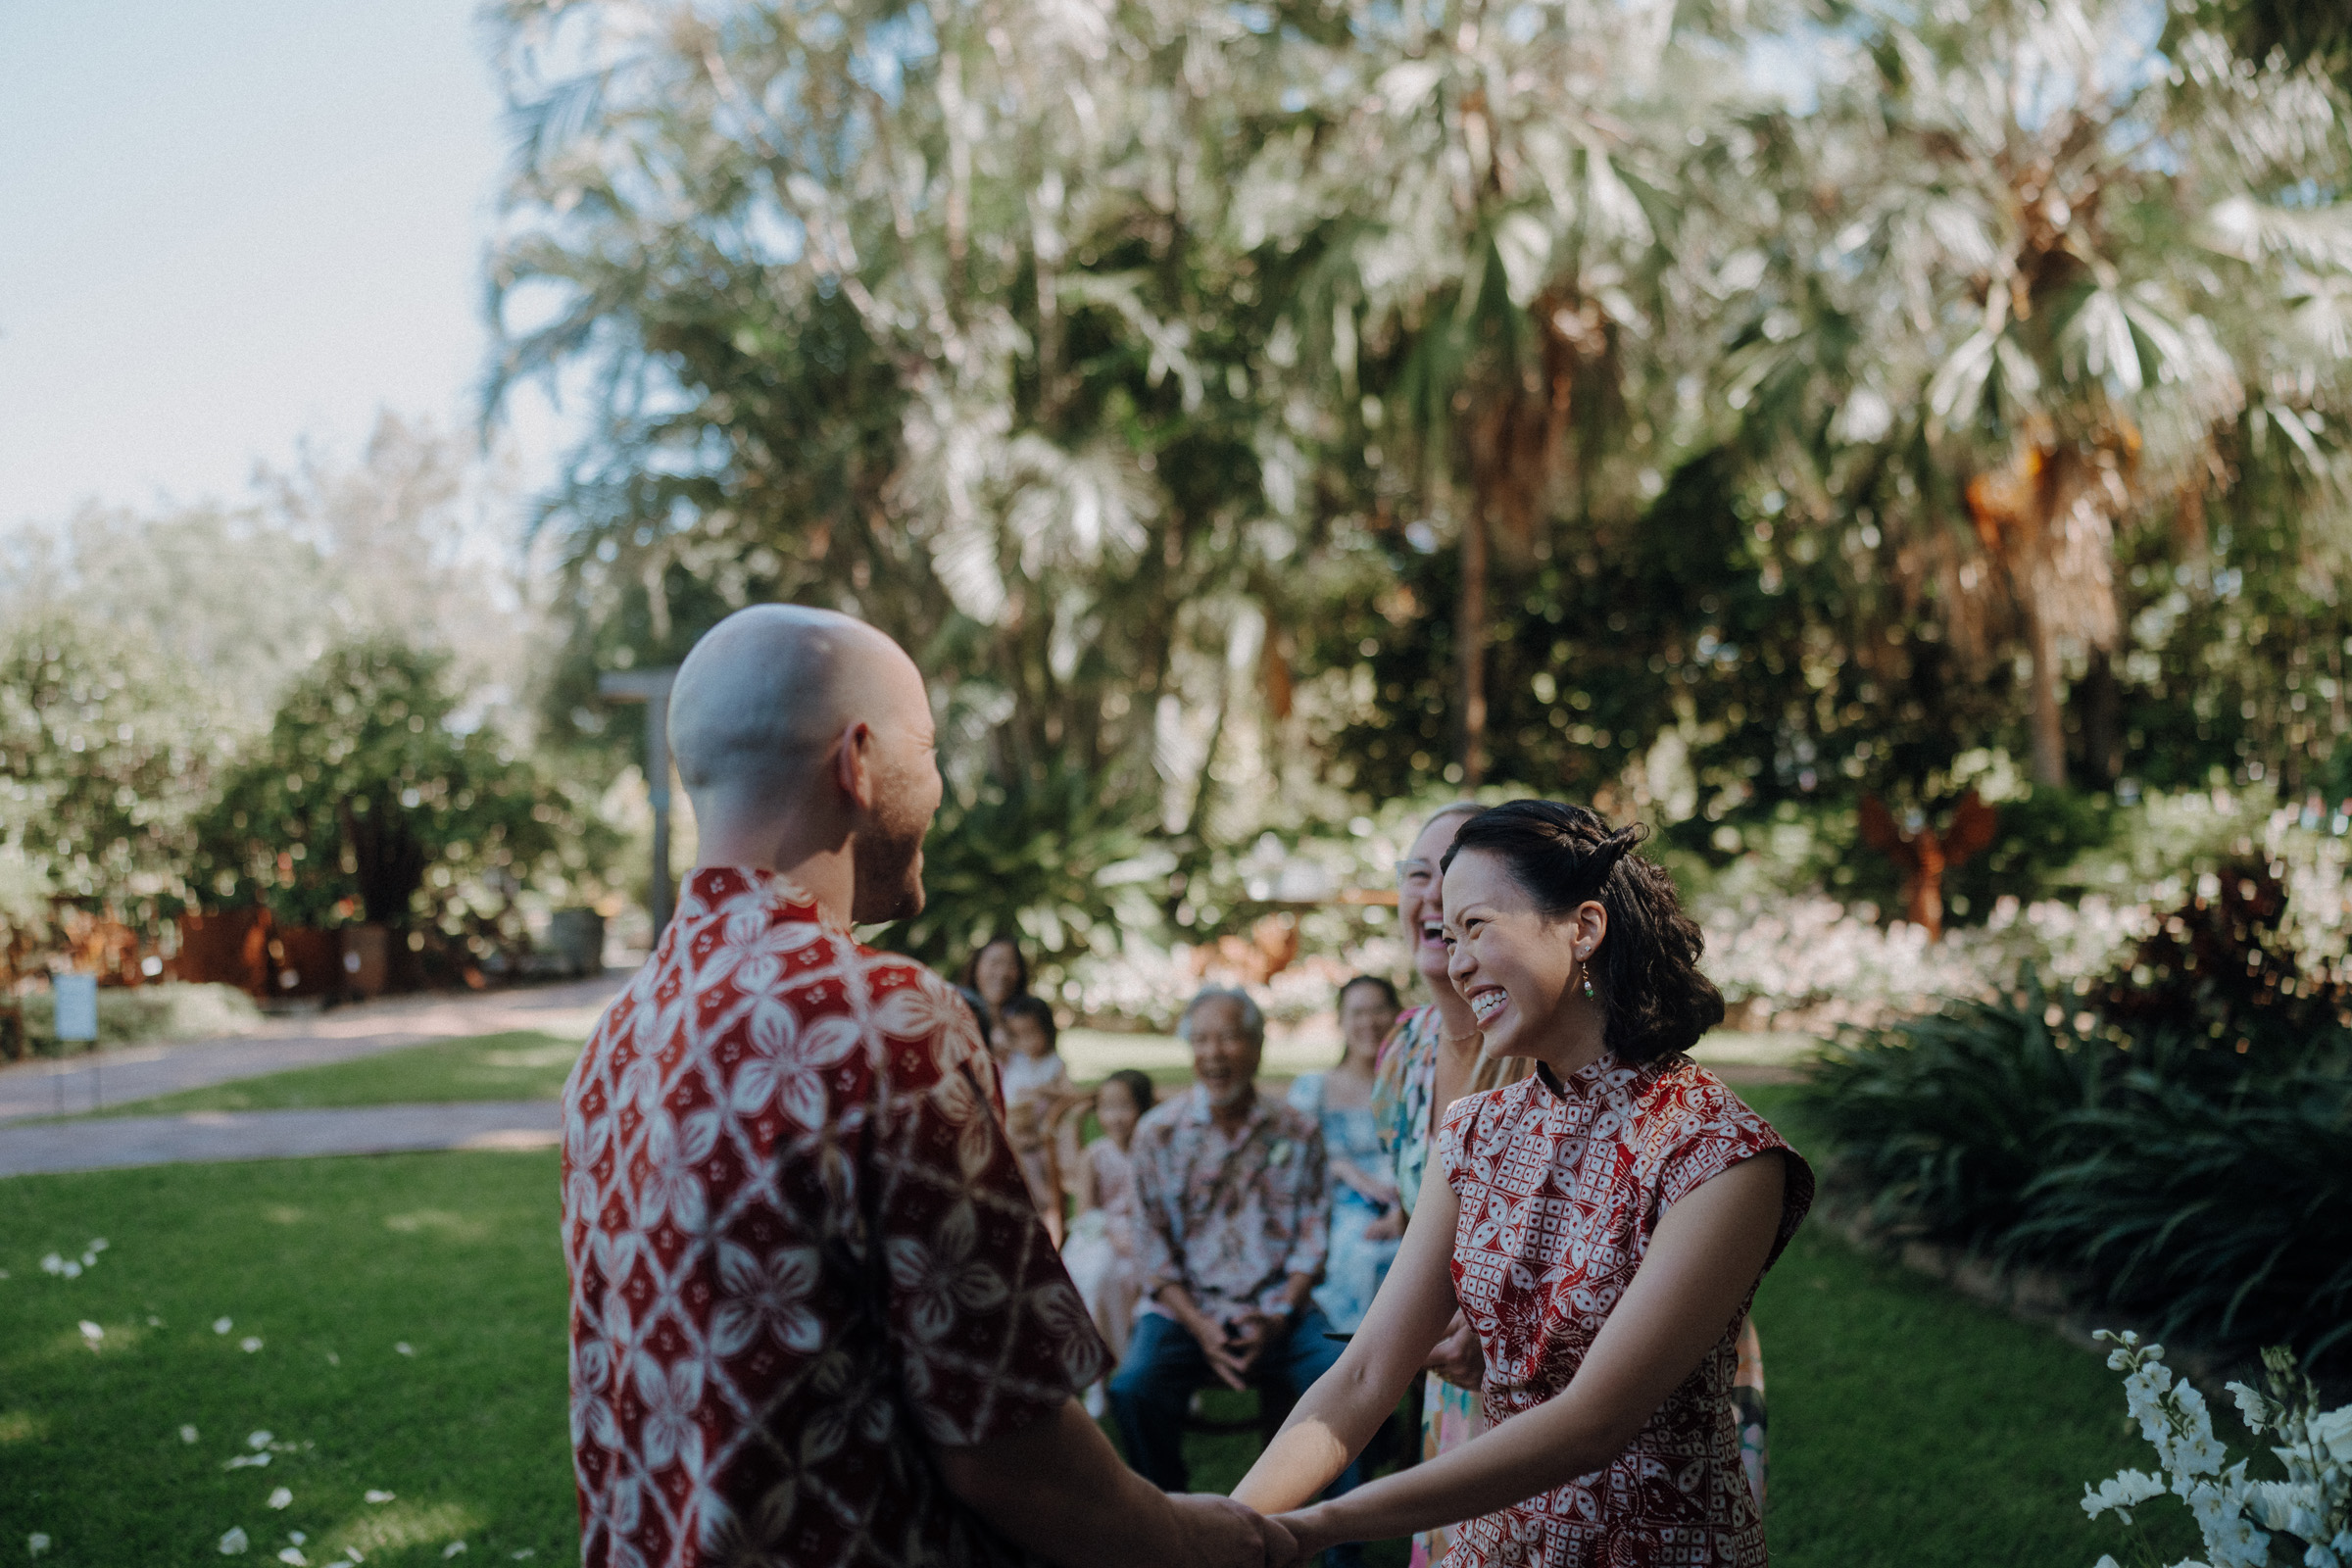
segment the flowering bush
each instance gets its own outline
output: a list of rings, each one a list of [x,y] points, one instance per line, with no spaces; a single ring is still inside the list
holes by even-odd
[[[2282,1348],[2265,1350],[2268,1395],[2237,1382],[2227,1385],[2252,1434],[2278,1439],[2273,1451],[2285,1470],[2284,1480],[2250,1480],[2247,1458],[2230,1464],[2226,1446],[2215,1436],[2204,1396],[2164,1365],[2162,1346],[2141,1345],[2136,1334],[2100,1331],[2098,1338],[2114,1345],[2107,1365],[2124,1373],[2129,1411],[2157,1453],[2162,1475],[2128,1469],[2086,1491],[2081,1504],[2093,1519],[2109,1511],[2130,1526],[2133,1510],[2169,1493],[2186,1504],[2200,1531],[2211,1568],[2266,1568],[2273,1563],[2300,1563],[2306,1568],[2342,1568],[2352,1561],[2352,1404],[2322,1413],[2315,1386]],[[2109,1554],[2095,1568],[2120,1568]],[[2192,1558],[2173,1568],[2207,1568]]]

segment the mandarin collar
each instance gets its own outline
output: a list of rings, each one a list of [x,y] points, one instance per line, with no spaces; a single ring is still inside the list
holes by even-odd
[[[1539,1061],[1534,1075],[1553,1101],[1566,1103],[1588,1102],[1599,1096],[1620,1064],[1614,1051],[1604,1051],[1600,1055],[1564,1079],[1557,1076],[1549,1066]]]

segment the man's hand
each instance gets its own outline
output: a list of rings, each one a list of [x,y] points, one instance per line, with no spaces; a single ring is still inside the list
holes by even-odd
[[[1288,1568],[1299,1556],[1294,1540],[1283,1528],[1231,1498],[1209,1494],[1178,1494],[1169,1499],[1177,1513],[1184,1553],[1182,1568]]]
[[[1255,1350],[1243,1351],[1229,1337],[1224,1323],[1195,1310],[1183,1320],[1185,1326],[1195,1337],[1212,1373],[1228,1387],[1238,1391],[1248,1388],[1248,1374],[1255,1358]]]
[[[1477,1335],[1458,1311],[1450,1323],[1446,1334],[1433,1348],[1424,1367],[1449,1384],[1474,1392],[1482,1387],[1484,1366],[1482,1348]]]

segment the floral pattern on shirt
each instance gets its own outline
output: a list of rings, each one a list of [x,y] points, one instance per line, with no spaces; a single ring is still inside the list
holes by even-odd
[[[1543,1403],[1564,1390],[1639,1267],[1662,1212],[1705,1181],[1769,1150],[1789,1152],[1783,1211],[1768,1265],[1786,1246],[1813,1200],[1812,1173],[1777,1134],[1713,1075],[1679,1054],[1634,1068],[1607,1054],[1561,1083],[1544,1074],[1455,1102],[1440,1138],[1439,1165],[1460,1203],[1452,1271],[1462,1308],[1481,1338],[1487,1368],[1482,1399],[1490,1420],[1499,1422]],[[1717,1565],[1756,1568],[1767,1562],[1761,1519],[1744,1472],[1731,1396],[1745,1302],[1694,1374],[1674,1392],[1621,1454],[1602,1470],[1459,1527],[1446,1568]]]
[[[965,1004],[919,963],[859,948],[798,891],[763,871],[696,871],[655,956],[601,1020],[564,1092],[564,1240],[570,1282],[572,1427],[586,1566],[672,1568],[759,1562],[843,1568],[1018,1559],[944,1488],[924,1445],[982,1443],[1041,1419],[1102,1372],[1106,1356],[1028,1198],[1004,1132],[996,1071]]]
[[[1286,1281],[1293,1274],[1317,1274],[1324,1266],[1327,1249],[1328,1177],[1321,1134],[1314,1121],[1283,1103],[1256,1097],[1243,1126],[1230,1138],[1214,1125],[1205,1094],[1199,1088],[1153,1108],[1139,1124],[1129,1152],[1135,1174],[1139,1251],[1146,1311],[1161,1311],[1153,1298],[1168,1285],[1180,1285],[1210,1317],[1252,1310],[1281,1315],[1287,1311]]]

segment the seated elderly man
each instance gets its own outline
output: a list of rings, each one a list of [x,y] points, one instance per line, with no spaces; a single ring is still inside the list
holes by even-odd
[[[1326,1262],[1328,1193],[1324,1146],[1315,1120],[1257,1094],[1255,1080],[1264,1042],[1264,1016],[1244,991],[1211,987],[1193,998],[1177,1030],[1192,1048],[1196,1084],[1190,1093],[1164,1102],[1139,1123],[1131,1151],[1137,1199],[1140,1261],[1145,1293],[1124,1361],[1108,1389],[1129,1460],[1143,1476],[1170,1493],[1187,1490],[1180,1434],[1192,1395],[1213,1379],[1237,1390],[1253,1386],[1295,1398],[1332,1366],[1342,1348],[1309,1295]],[[1348,1491],[1361,1477],[1353,1465],[1331,1486],[1329,1495]],[[1332,1553],[1352,1562],[1354,1547]]]

